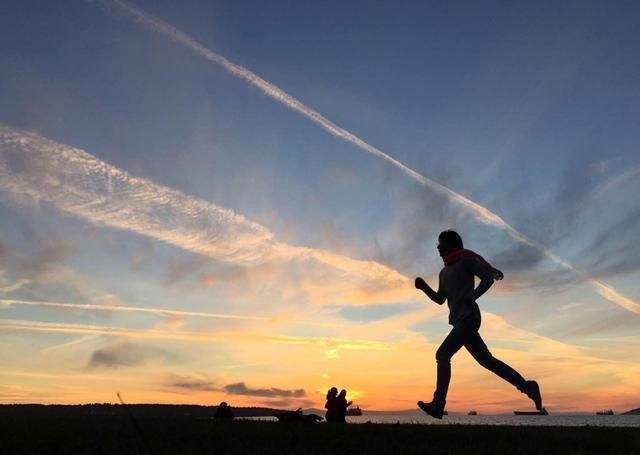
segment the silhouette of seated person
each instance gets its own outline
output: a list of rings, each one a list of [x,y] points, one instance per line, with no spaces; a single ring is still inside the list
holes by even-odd
[[[235,418],[233,413],[230,405],[223,401],[218,406],[214,415],[215,420],[216,419],[231,419]]]

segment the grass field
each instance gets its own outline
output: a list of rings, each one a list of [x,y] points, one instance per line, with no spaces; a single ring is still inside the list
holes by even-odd
[[[338,425],[322,424],[308,425],[250,421],[219,422],[211,420],[186,417],[147,417],[138,419],[139,432],[126,416],[5,416],[0,416],[0,451],[3,455],[16,454],[292,454],[498,454],[640,454],[640,431],[636,428],[572,427],[534,427],[383,424]]]

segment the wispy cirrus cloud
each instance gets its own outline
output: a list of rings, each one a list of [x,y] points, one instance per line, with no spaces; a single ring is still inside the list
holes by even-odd
[[[628,168],[616,175],[600,183],[593,191],[593,198],[600,198],[632,180],[640,178],[640,165],[635,165]]]
[[[100,160],[84,151],[51,141],[33,134],[0,125],[0,189],[27,203],[48,202],[61,211],[78,217],[93,224],[134,232],[214,259],[248,267],[262,264],[292,261],[313,262],[337,271],[339,275],[333,284],[341,288],[350,283],[342,298],[359,302],[415,297],[409,278],[376,261],[358,260],[326,250],[288,245],[277,241],[269,229],[233,211],[187,195],[177,190],[160,185],[149,180],[131,176],[126,172]],[[331,290],[329,283],[324,282],[310,291]]]

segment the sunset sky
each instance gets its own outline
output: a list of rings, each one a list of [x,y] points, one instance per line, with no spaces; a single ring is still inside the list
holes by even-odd
[[[442,263],[435,248],[439,231],[452,228],[506,276],[478,301],[484,316],[480,332],[495,355],[541,385],[545,406],[551,411],[626,410],[640,406],[640,59],[640,3],[629,1],[500,2],[486,1],[425,2],[185,0],[72,0],[63,2],[8,0],[0,9],[0,403],[62,403],[115,402],[117,390],[130,402],[216,404],[224,400],[235,406],[322,407],[328,387],[347,388],[350,398],[365,409],[414,409],[417,399],[430,400],[435,383],[435,350],[448,332],[447,308],[431,302],[412,286],[416,275],[435,286]],[[494,413],[531,408],[529,399],[475,363],[464,349],[454,359],[448,409]]]

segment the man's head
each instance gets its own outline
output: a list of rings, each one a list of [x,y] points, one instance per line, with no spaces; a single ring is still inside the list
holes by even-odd
[[[444,257],[450,250],[455,249],[460,249],[464,248],[462,239],[458,233],[452,230],[445,230],[439,234],[438,239],[438,243],[437,248],[441,257]]]

